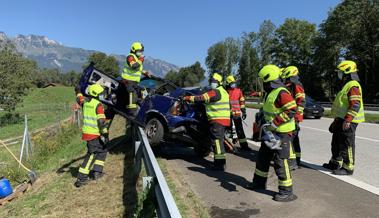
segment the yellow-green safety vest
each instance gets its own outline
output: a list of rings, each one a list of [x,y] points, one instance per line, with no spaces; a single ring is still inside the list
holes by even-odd
[[[85,135],[86,134],[100,135],[100,130],[98,126],[98,119],[105,118],[104,114],[97,115],[96,110],[96,109],[99,104],[102,104],[97,99],[93,98],[88,102],[85,102],[83,106],[83,124],[82,131]]]
[[[348,98],[348,94],[349,90],[353,87],[358,87],[361,94],[360,103],[360,107],[358,113],[354,117],[352,121],[354,123],[360,123],[365,121],[365,119],[363,103],[362,95],[363,95],[361,86],[358,81],[354,80],[352,80],[347,83],[344,86],[341,91],[337,94],[336,98],[333,103],[331,112],[333,117],[336,118],[338,117],[344,119],[348,111],[349,105]]]
[[[221,95],[221,99],[219,101],[215,102],[210,102],[205,105],[208,120],[225,119],[230,119],[231,109],[230,111],[229,95],[227,91],[221,86],[217,87]]]
[[[141,75],[143,71],[143,65],[142,61],[139,60],[135,54],[130,53],[128,56],[133,56],[136,61],[136,62],[140,64],[140,67],[137,69],[136,70],[131,68],[126,61],[122,74],[122,78],[126,80],[138,82],[139,84],[141,76]]]
[[[283,87],[280,87],[273,90],[269,93],[267,97],[264,101],[263,110],[264,114],[264,118],[267,122],[271,122],[277,115],[283,112],[284,111],[280,108],[275,107],[275,102],[280,92],[283,91],[290,93],[287,89]],[[291,118],[291,120],[280,125],[275,129],[276,132],[285,133],[295,130],[295,122],[293,118]]]

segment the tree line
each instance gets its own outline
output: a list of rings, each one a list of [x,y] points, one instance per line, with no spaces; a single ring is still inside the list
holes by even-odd
[[[301,79],[307,94],[319,100],[331,100],[339,88],[338,78],[335,72],[336,66],[341,60],[348,59],[355,61],[358,66],[358,72],[363,90],[365,103],[379,102],[379,0],[344,0],[329,12],[328,17],[318,26],[307,21],[290,18],[286,19],[284,23],[277,27],[269,20],[264,21],[257,32],[245,32],[238,38],[228,38],[209,47],[205,63],[211,73],[216,70],[220,71],[225,75],[233,74],[237,77],[240,87],[246,92],[259,89],[258,85],[257,74],[260,68],[267,64],[275,64],[281,67],[292,65],[298,66]]]

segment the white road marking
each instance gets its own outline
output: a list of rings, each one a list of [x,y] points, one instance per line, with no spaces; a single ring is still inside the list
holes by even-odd
[[[353,178],[348,176],[342,176],[334,175],[330,172],[329,171],[325,171],[323,167],[316,164],[311,164],[313,163],[303,160],[302,159],[302,163],[308,167],[316,170],[320,172],[335,178],[352,185],[372,193],[378,195],[379,195],[379,188]],[[257,147],[258,147],[262,146],[258,143],[251,140],[247,140],[248,142],[249,143]]]
[[[329,133],[329,131],[322,129],[311,127],[302,125],[299,127],[304,128],[314,130],[322,132]],[[379,143],[379,140],[377,139],[368,138],[366,137],[356,136],[356,138],[364,140],[366,140]]]

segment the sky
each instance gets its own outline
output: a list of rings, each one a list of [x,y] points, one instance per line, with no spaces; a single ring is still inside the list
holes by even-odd
[[[269,19],[277,26],[283,23],[286,18],[294,18],[306,20],[317,25],[327,18],[327,13],[341,1],[338,0],[201,0],[98,0],[2,0],[0,6],[0,30],[11,36],[19,34],[27,35],[32,34],[46,36],[67,46],[102,51],[108,54],[125,54],[129,53],[131,42],[140,41],[145,45],[145,55],[161,59],[181,67],[190,65],[198,61],[204,64],[207,50],[211,45],[229,37],[239,37],[244,32],[258,31],[260,25],[264,20]]]

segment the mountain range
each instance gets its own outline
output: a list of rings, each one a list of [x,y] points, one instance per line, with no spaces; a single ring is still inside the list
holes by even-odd
[[[58,68],[63,72],[67,72],[73,70],[79,73],[82,69],[82,66],[86,63],[89,56],[93,53],[98,51],[66,46],[54,40],[52,40],[45,36],[31,35],[17,35],[14,37],[8,37],[4,32],[0,32],[0,48],[4,46],[5,43],[11,43],[15,46],[16,50],[24,56],[37,62],[38,66],[41,68]],[[163,77],[170,70],[178,71],[179,67],[162,60],[150,57],[146,57],[144,63],[144,68],[157,76]],[[123,66],[126,56],[122,55],[112,54],[118,61],[121,67]]]

